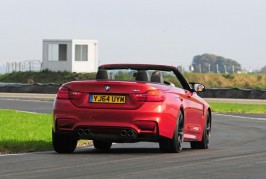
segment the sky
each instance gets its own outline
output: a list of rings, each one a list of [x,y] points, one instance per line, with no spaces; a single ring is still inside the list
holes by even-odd
[[[266,0],[261,0],[0,0],[0,69],[8,62],[31,60],[42,60],[42,39],[86,39],[99,41],[99,58],[100,64],[113,63],[152,63],[188,67],[192,62],[194,56],[206,53],[218,55],[235,60],[247,69],[259,69],[266,65]]]

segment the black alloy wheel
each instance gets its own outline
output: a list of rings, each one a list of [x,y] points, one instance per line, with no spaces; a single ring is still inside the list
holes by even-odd
[[[77,139],[71,135],[61,134],[57,133],[53,131],[52,132],[52,142],[54,150],[58,153],[72,153],[76,149],[77,143]]]
[[[177,124],[175,129],[174,134],[172,139],[170,139],[163,137],[160,139],[159,144],[161,152],[166,153],[177,153],[181,152],[182,148],[182,146],[184,135],[184,117],[182,112],[180,111],[179,110]]]
[[[211,132],[211,118],[209,113],[207,113],[206,118],[206,122],[202,138],[202,141],[196,141],[190,142],[191,148],[194,149],[208,149],[209,147],[209,143]]]

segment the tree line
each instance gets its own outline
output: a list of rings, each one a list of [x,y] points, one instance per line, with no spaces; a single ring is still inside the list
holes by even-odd
[[[192,61],[192,65],[190,66],[190,70],[197,73],[237,73],[242,71],[241,65],[236,61],[231,59],[227,59],[221,56],[217,56],[212,54],[202,54],[204,55],[200,55],[194,56],[194,57]]]

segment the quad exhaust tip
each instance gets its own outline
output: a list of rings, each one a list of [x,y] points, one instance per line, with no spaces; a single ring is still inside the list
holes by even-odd
[[[131,137],[135,135],[134,131],[132,130],[128,130],[127,134],[129,134],[127,135]]]
[[[131,137],[135,136],[135,132],[132,130],[121,130],[121,132],[120,133],[122,137],[128,136]]]
[[[80,136],[84,135],[84,130],[82,129],[78,129],[78,133]]]
[[[120,132],[121,136],[125,137],[123,136],[126,136],[127,132],[126,130],[121,130],[121,134]]]
[[[132,130],[121,130],[120,135],[123,137],[127,136],[131,137],[135,136],[135,132]],[[83,135],[88,136],[91,134],[91,131],[88,129],[78,129],[77,133],[78,133],[79,136],[85,136]]]
[[[78,129],[78,135],[81,136],[86,135],[90,135],[90,133],[91,133],[89,129]]]
[[[85,135],[89,135],[90,134],[90,130],[89,129],[85,129],[84,131]]]

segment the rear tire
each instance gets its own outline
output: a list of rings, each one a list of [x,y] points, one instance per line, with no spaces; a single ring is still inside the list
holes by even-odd
[[[59,134],[53,131],[52,132],[52,142],[54,150],[58,153],[72,153],[76,149],[77,143],[77,139],[76,139],[71,135],[69,135]]]
[[[182,148],[182,144],[184,135],[183,130],[183,124],[184,119],[183,115],[181,111],[179,111],[178,116],[177,124],[175,129],[174,134],[172,139],[166,138],[164,138],[164,137],[160,139],[159,144],[161,152],[166,153],[177,153],[181,152]]]
[[[111,146],[112,146],[112,142],[108,142],[96,140],[93,140],[93,144],[95,148],[95,149],[103,151],[106,151],[110,150]]]
[[[211,119],[209,114],[208,112],[206,119],[206,123],[204,129],[203,135],[202,137],[202,141],[196,141],[190,142],[191,148],[194,149],[208,149],[209,147],[209,142],[211,130]]]

